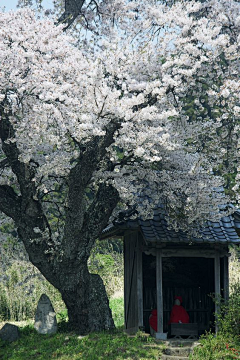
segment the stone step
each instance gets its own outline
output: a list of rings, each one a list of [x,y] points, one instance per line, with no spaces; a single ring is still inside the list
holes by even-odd
[[[165,345],[171,347],[196,347],[194,346],[199,345],[199,342],[197,340],[193,340],[177,339],[170,339],[172,340],[165,341]]]
[[[171,339],[167,341],[166,340],[165,345],[166,347],[161,358],[161,360],[188,360],[190,354],[197,345],[199,345],[199,342],[195,340],[175,339]]]
[[[179,356],[189,356],[189,355],[192,351],[193,349],[190,347],[168,347],[164,350],[164,354],[166,355]]]
[[[162,354],[161,360],[189,360],[189,357],[181,356],[164,355],[163,356]]]

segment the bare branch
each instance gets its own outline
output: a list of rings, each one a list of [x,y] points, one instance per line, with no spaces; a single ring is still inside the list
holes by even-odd
[[[7,158],[3,159],[5,160],[0,161],[0,169],[4,169],[5,167],[9,166],[9,162]]]
[[[100,184],[100,185],[96,195],[91,205],[86,213],[84,217],[84,224],[81,233],[82,235],[81,240],[81,244],[85,239],[86,243],[86,247],[87,251],[90,251],[93,245],[93,241],[100,235],[103,229],[107,226],[109,217],[119,201],[120,198],[118,192],[112,185],[108,185],[104,183]],[[86,234],[90,233],[92,234],[91,239],[87,238],[86,240]]]
[[[4,213],[15,221],[20,217],[21,205],[21,200],[15,192],[10,186],[6,185],[0,185],[0,211]]]
[[[86,0],[65,0],[65,10],[63,14],[60,17],[57,22],[59,24],[61,23],[65,25],[64,30],[67,30],[72,24],[75,20],[81,13],[82,8],[85,1]]]
[[[70,171],[68,183],[69,190],[68,197],[68,206],[66,209],[66,222],[63,245],[67,251],[71,249],[70,239],[75,242],[79,239],[79,235],[84,222],[84,215],[86,211],[86,200],[85,195],[86,189],[92,178],[93,172],[97,169],[99,164],[104,158],[107,152],[107,148],[114,142],[114,137],[115,131],[119,129],[121,125],[121,121],[118,119],[114,119],[108,125],[105,136],[101,136],[95,137],[86,143],[79,156],[78,162],[74,168]],[[73,248],[74,244],[72,244]]]
[[[132,109],[133,109],[133,112],[136,112],[141,109],[145,108],[149,106],[153,106],[156,102],[157,104],[158,99],[156,95],[149,94],[147,97],[146,101],[138,105],[134,105]]]

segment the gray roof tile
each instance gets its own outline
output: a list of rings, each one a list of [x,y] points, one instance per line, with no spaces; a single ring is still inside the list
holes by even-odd
[[[115,233],[124,228],[140,228],[144,236],[146,241],[153,242],[189,242],[190,240],[186,233],[180,231],[176,232],[172,229],[168,229],[165,213],[163,215],[163,208],[160,206],[155,210],[153,219],[147,220],[142,220],[141,218],[134,220],[128,220],[114,225],[110,225],[103,231],[104,235],[115,230]],[[207,226],[201,230],[199,238],[191,238],[191,242],[220,243],[235,243],[240,244],[240,238],[234,229],[240,229],[240,210],[237,210],[234,214],[224,217],[218,222],[207,222]]]

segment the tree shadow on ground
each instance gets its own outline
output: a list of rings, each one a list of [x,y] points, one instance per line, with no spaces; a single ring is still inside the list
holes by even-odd
[[[20,330],[21,336],[19,340],[10,344],[0,343],[0,360],[48,360],[52,359],[69,360],[99,360],[106,359],[123,360],[127,359],[136,360],[160,359],[162,353],[163,345],[158,343],[152,338],[142,333],[132,336],[128,336],[121,330],[110,332],[93,333],[86,336],[79,336],[73,332],[64,332],[53,335],[40,335],[32,328],[26,327]]]

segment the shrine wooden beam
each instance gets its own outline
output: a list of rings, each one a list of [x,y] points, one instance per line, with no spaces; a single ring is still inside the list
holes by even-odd
[[[210,250],[204,249],[161,249],[162,258],[163,257],[196,257],[211,258],[215,259],[216,254],[217,254],[221,257],[226,257],[230,256],[230,255],[227,250],[216,249],[208,249]],[[161,250],[157,248],[153,248],[151,249],[145,249],[145,253],[153,255],[157,256],[156,255],[158,250]]]
[[[225,302],[227,302],[229,298],[229,261],[227,256],[225,256],[223,262],[224,260],[224,274],[223,278],[224,286],[224,298]]]
[[[137,246],[135,250],[136,251],[137,265],[137,290],[138,308],[138,327],[143,329],[143,287],[142,268],[142,242],[139,235],[138,234]]]
[[[162,279],[163,275],[162,262],[162,251],[161,249],[157,249],[156,258],[156,277],[157,307],[157,329],[156,338],[159,339],[165,340],[167,338],[167,334],[163,334],[163,296]]]
[[[215,323],[216,321],[215,331],[217,334],[218,330],[218,316],[220,312],[220,299],[221,295],[220,282],[220,258],[219,254],[216,253],[215,258],[214,265],[214,269],[215,287]]]

